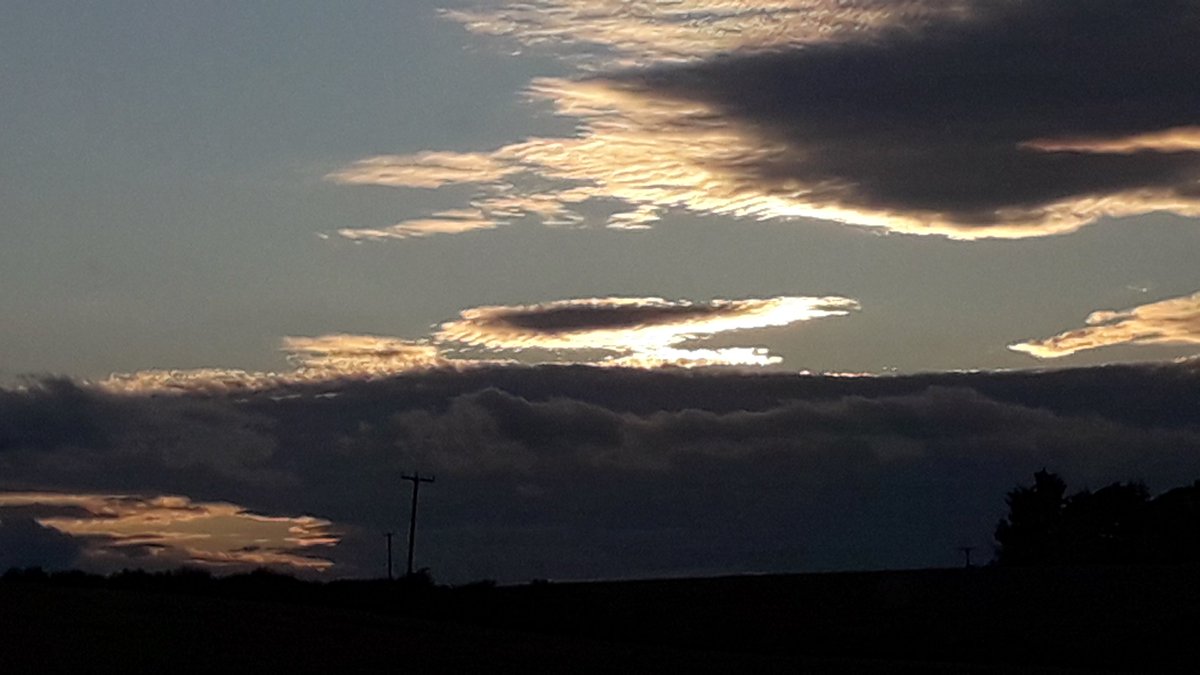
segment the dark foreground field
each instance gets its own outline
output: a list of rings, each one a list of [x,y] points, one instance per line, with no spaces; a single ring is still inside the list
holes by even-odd
[[[537,584],[519,587],[415,588],[375,581],[316,585],[271,578],[235,584],[208,581],[163,588],[132,588],[110,583],[0,582],[0,672],[358,672],[375,666],[403,672],[473,673],[738,672],[1194,672],[1200,660],[1200,570],[1193,568],[1137,568],[971,569],[574,584]]]

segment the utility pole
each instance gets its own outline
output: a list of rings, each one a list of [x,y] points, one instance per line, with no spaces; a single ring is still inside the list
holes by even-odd
[[[958,549],[963,553],[965,557],[965,567],[968,568],[972,567],[971,560],[971,553],[975,547],[973,546],[963,546]]]
[[[394,579],[393,570],[393,555],[392,542],[394,533],[389,531],[384,534],[387,544],[387,577],[390,582]]]
[[[411,475],[402,474],[402,479],[412,482],[412,498],[408,536],[407,576],[412,578],[414,571],[414,549],[417,520],[417,516],[419,489],[420,483],[430,483],[435,482],[435,477],[423,477],[417,472]]]

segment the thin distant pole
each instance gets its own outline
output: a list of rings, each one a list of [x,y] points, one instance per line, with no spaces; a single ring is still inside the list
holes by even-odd
[[[412,497],[408,535],[407,576],[411,577],[414,573],[414,554],[419,492],[420,483],[430,483],[435,482],[435,477],[423,477],[417,472],[411,475],[403,474],[402,479],[412,482]]]
[[[390,582],[394,579],[393,570],[393,551],[392,544],[394,532],[386,532],[384,536],[385,536],[387,544],[387,577]]]
[[[971,558],[971,553],[975,547],[971,546],[963,546],[958,549],[964,554],[965,560],[965,567],[968,568],[972,567]]]

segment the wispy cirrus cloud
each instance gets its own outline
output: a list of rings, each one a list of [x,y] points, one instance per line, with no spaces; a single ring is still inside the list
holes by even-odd
[[[487,230],[496,228],[500,223],[478,209],[456,209],[434,213],[430,218],[409,220],[384,228],[344,228],[338,231],[339,236],[352,240],[373,240],[421,238],[441,234],[457,234],[477,230]]]
[[[1032,340],[1011,345],[1009,349],[1027,353],[1039,358],[1058,358],[1082,351],[1124,344],[1147,345],[1200,345],[1200,292],[1192,295],[1164,300],[1120,311],[1097,311],[1087,317],[1085,327],[1064,332],[1046,339]]]
[[[349,374],[370,375],[384,375],[411,370],[444,365],[444,361],[437,346],[428,343],[381,336],[345,334],[332,334],[316,337],[287,337],[283,339],[281,348],[304,377],[320,378],[328,375],[341,376]]]
[[[437,188],[445,185],[466,182],[480,182],[501,179],[513,172],[512,166],[488,153],[430,152],[406,156],[400,155],[380,156],[362,159],[339,171],[330,174],[326,177],[336,183],[419,188]]]
[[[344,183],[419,186],[474,184],[480,191],[471,204],[485,222],[503,224],[526,218],[560,221],[563,214],[578,221],[580,202],[614,200],[623,205],[607,218],[610,228],[649,227],[671,208],[750,219],[816,218],[904,233],[941,235],[961,239],[1033,237],[1067,233],[1100,219],[1158,211],[1200,216],[1200,152],[1195,135],[1200,97],[1192,79],[1199,68],[1200,19],[1192,2],[1168,0],[1150,5],[1124,0],[1041,2],[837,2],[772,0],[620,3],[537,0],[492,10],[447,13],[476,32],[510,37],[527,44],[611,52],[606,67],[569,78],[535,80],[527,93],[579,122],[577,134],[564,138],[532,138],[487,152],[370,158],[330,176]],[[403,168],[403,177],[377,175],[380,163]],[[523,201],[541,204],[538,212],[520,207]]]
[[[0,492],[0,518],[15,510],[25,517],[31,516],[39,524],[75,538],[83,544],[82,555],[94,566],[116,569],[129,565],[164,568],[190,564],[248,569],[263,566],[295,570],[327,571],[334,563],[313,553],[340,542],[329,521],[309,516],[283,517],[254,514],[234,504],[196,502],[180,496],[139,497],[126,495],[31,492]]]
[[[131,373],[116,373],[96,384],[107,391],[134,394],[220,392],[255,392],[273,389],[280,389],[325,381],[384,377],[422,369],[452,367],[456,364],[444,358],[438,347],[427,342],[372,335],[332,334],[314,337],[284,337],[280,348],[294,368],[288,371],[276,372],[252,371],[228,368],[175,369],[144,370]]]

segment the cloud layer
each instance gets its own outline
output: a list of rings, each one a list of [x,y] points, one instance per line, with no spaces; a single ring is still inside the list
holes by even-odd
[[[188,495],[190,509],[232,503],[253,513],[311,513],[338,525],[339,545],[314,549],[334,563],[332,574],[381,574],[382,532],[402,528],[408,511],[400,473],[418,470],[437,474],[438,482],[424,491],[418,561],[446,580],[596,577],[958,564],[958,545],[987,547],[1007,490],[1043,466],[1063,473],[1072,483],[1097,487],[1116,480],[1142,479],[1160,490],[1200,477],[1200,428],[1193,413],[1200,383],[1196,362],[1154,367],[1114,367],[1039,373],[971,373],[883,378],[840,378],[541,366],[417,372],[386,379],[348,381],[273,393],[158,397],[115,395],[58,381],[0,394],[0,491],[111,495]],[[12,513],[12,518],[79,518],[78,513]],[[317,540],[329,531],[311,527]]]
[[[1200,345],[1200,292],[1192,295],[1164,300],[1121,311],[1097,311],[1087,317],[1085,327],[1064,332],[1049,338],[1029,341],[1011,345],[1010,349],[1027,353],[1040,358],[1056,358],[1082,351],[1124,344],[1151,345]]]
[[[586,57],[589,62],[601,61],[607,65],[635,65],[665,61],[688,61],[724,53],[765,50],[860,38],[894,25],[919,25],[939,17],[961,15],[968,3],[963,0],[738,0],[651,1],[632,6],[623,0],[536,0],[481,9],[446,11],[445,15],[477,34],[511,38],[532,49],[546,47],[568,57]]]
[[[145,498],[121,495],[9,492],[0,492],[0,517],[7,522],[14,511],[23,517],[15,522],[35,522],[38,528],[52,530],[60,540],[70,541],[76,549],[71,563],[98,569],[114,570],[134,566],[150,569],[162,569],[190,565],[216,566],[224,569],[243,570],[264,566],[298,571],[325,571],[333,564],[316,553],[339,542],[338,537],[330,532],[330,522],[311,517],[273,517],[254,514],[229,503],[193,503],[188,498],[163,496]],[[35,560],[28,565],[45,564]]]
[[[1041,236],[1071,232],[1104,216],[1124,216],[1160,210],[1200,216],[1200,148],[1196,142],[1200,28],[1195,4],[1182,0],[1144,4],[1127,0],[1045,2],[825,2],[818,0],[712,1],[680,3],[590,3],[544,0],[479,13],[449,12],[475,32],[510,36],[527,44],[605,47],[624,65],[570,79],[537,79],[528,94],[580,122],[575,137],[533,138],[485,153],[437,153],[369,158],[330,175],[335,182],[425,188],[457,183],[480,187],[463,230],[534,218],[550,223],[577,222],[579,203],[616,201],[624,205],[607,218],[610,228],[647,227],[672,208],[752,219],[811,217],[916,234],[938,234],[961,239]],[[419,221],[386,230],[341,230],[350,238],[406,237],[426,227]]]
[[[702,341],[716,335],[846,315],[860,307],[856,301],[839,297],[782,296],[768,299],[711,300],[706,302],[625,297],[563,300],[524,306],[487,306],[464,310],[456,320],[443,323],[430,338],[416,341],[382,336],[345,334],[283,338],[281,348],[294,369],[283,372],[254,372],[235,369],[150,370],[112,375],[96,385],[112,393],[163,394],[282,391],[325,382],[378,379],[422,370],[478,368],[516,361],[568,363],[627,368],[764,366],[782,362],[763,347],[685,348],[682,344]],[[473,349],[487,350],[493,357],[485,358],[450,354]],[[531,349],[543,352],[543,358],[521,354]]]
[[[416,370],[454,367],[455,363],[443,358],[438,347],[424,342],[372,335],[332,334],[316,337],[284,337],[280,348],[294,368],[284,372],[266,372],[224,368],[211,368],[180,370],[146,370],[129,373],[115,373],[96,385],[115,393],[159,393],[208,392],[213,393],[265,391],[336,380],[378,378]]]

